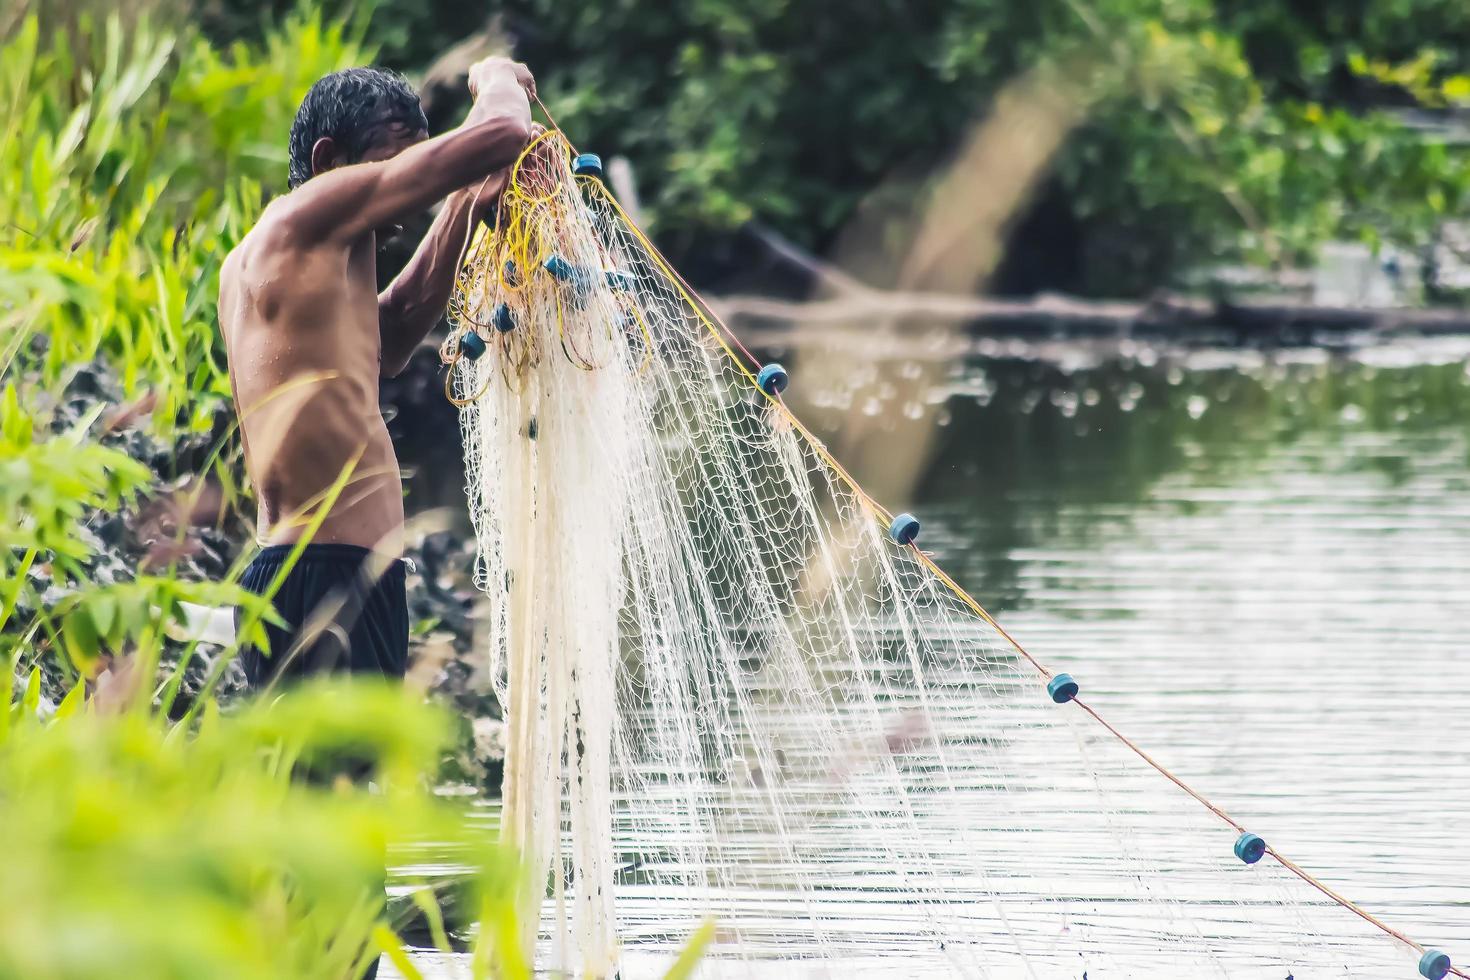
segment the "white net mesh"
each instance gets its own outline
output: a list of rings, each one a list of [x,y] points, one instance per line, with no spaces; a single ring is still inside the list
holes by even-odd
[[[889,540],[886,513],[852,487],[821,446],[771,397],[596,179],[571,176],[566,143],[553,132],[522,160],[500,206],[497,230],[476,235],[455,297],[454,316],[488,348],[481,356],[457,336],[444,346],[462,419],[481,586],[490,598],[490,658],[509,727],[503,826],[551,883],[527,898],[543,964],[593,975],[656,976],[701,921],[714,917],[719,933],[701,969],[709,976],[1258,977],[1394,976],[1412,972],[1414,954],[1268,860],[1246,867],[1230,853],[1236,832],[1186,796],[1160,797],[1157,774],[1075,705],[1052,704],[1041,674],[914,549]]]

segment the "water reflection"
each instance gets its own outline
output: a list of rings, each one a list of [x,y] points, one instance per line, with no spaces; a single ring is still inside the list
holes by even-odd
[[[912,506],[957,539],[946,551],[947,567],[1000,612],[1026,602],[1016,550],[1046,543],[1061,533],[1061,514],[1069,508],[1093,508],[1086,519],[1069,518],[1065,532],[1080,546],[1126,521],[1129,507],[1145,502],[1158,482],[1177,473],[1249,494],[1265,468],[1299,465],[1317,472],[1362,469],[1380,474],[1391,488],[1409,478],[1417,461],[1436,466],[1439,452],[1462,448],[1470,406],[1467,344],[1456,341],[1347,351],[1158,350],[1123,344],[1036,345],[989,343],[978,354],[923,368],[940,376],[923,395],[924,415],[909,419],[893,392],[914,369],[915,361],[883,361],[846,376],[846,390],[792,391],[796,408],[822,436],[848,448],[847,458],[862,457],[862,444],[849,438],[851,406],[877,403],[885,422],[871,436],[892,445],[935,436],[927,461],[905,498],[884,500],[895,509]],[[1283,462],[1280,455],[1305,438],[1324,443],[1323,449]],[[882,479],[882,463],[853,464],[860,480]],[[1376,448],[1353,438],[1379,432]],[[1463,453],[1457,465],[1469,475]]]
[[[1192,351],[970,359],[952,369],[946,400],[930,408],[950,415],[910,504],[927,518],[926,543],[1032,648],[1082,677],[1114,717],[1230,808],[1271,827],[1284,848],[1427,941],[1470,941],[1470,851],[1455,840],[1470,802],[1470,664],[1463,633],[1470,606],[1470,349],[1458,341],[1335,352]]]

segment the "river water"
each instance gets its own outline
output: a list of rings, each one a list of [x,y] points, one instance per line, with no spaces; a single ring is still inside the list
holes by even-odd
[[[939,533],[929,537],[945,563],[989,600],[1022,641],[1086,680],[1094,701],[1228,810],[1269,831],[1274,844],[1423,941],[1461,947],[1470,942],[1470,847],[1462,838],[1470,806],[1470,447],[1470,372],[1462,345],[1418,345],[1331,354],[1315,350],[1273,354],[1201,351],[1080,363],[1065,371],[1032,363],[968,364],[953,379],[952,422],[917,497]]]
[[[1332,885],[1419,940],[1470,956],[1470,847],[1462,837],[1470,812],[1470,646],[1470,344],[1431,340],[1325,350],[1162,349],[1114,343],[990,343],[960,351],[938,340],[918,356],[877,347],[857,363],[815,348],[778,352],[793,367],[795,407],[880,500],[923,516],[925,546],[1031,650],[1082,680],[1092,702],[1176,771]],[[1156,793],[1179,792],[1161,778]]]

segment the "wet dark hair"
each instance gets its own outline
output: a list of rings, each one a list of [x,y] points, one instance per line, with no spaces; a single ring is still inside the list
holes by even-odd
[[[380,130],[393,123],[400,123],[414,130],[427,130],[427,120],[417,95],[402,76],[390,70],[376,67],[359,67],[334,72],[317,81],[306,94],[294,118],[289,137],[289,186],[294,189],[313,176],[311,156],[313,145],[323,137],[331,137],[350,161],[359,159],[371,146]]]

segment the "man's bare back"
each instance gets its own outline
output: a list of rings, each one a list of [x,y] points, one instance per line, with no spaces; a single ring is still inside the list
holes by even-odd
[[[530,136],[529,72],[505,59],[489,59],[470,73],[475,105],[463,127],[431,141],[413,120],[389,119],[372,134],[372,143],[355,155],[325,137],[312,147],[310,180],[268,206],[257,224],[228,256],[222,269],[219,311],[249,475],[259,501],[258,535],[267,544],[293,543],[304,534],[340,477],[346,481],[310,540],[399,552],[403,520],[402,486],[397,461],[377,400],[379,377],[396,374],[442,314],[453,282],[459,250],[471,221],[499,194],[503,172]],[[405,271],[379,296],[375,285],[378,233],[448,195],[446,204]]]
[[[220,312],[249,471],[259,499],[259,527],[267,544],[297,541],[327,490],[345,473],[348,480],[312,540],[398,549],[395,537],[403,523],[402,490],[396,458],[378,403],[380,347],[373,234],[346,248],[298,248],[278,233],[269,208],[260,223],[228,258],[222,272]]]

